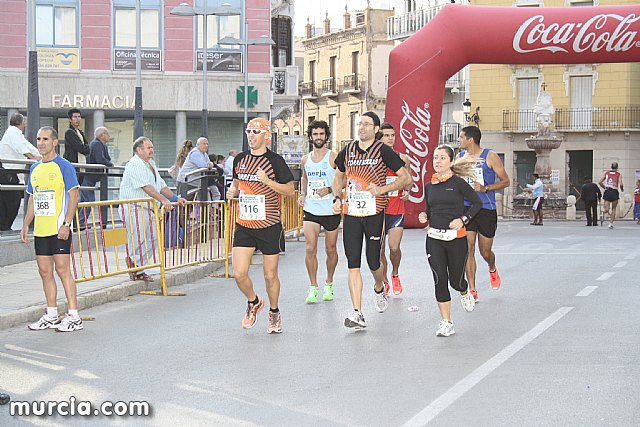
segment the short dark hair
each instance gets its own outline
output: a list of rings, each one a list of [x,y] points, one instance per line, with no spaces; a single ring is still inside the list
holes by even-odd
[[[446,151],[450,159],[450,161],[453,161],[454,159],[455,153],[453,147],[449,146],[451,145],[444,144],[440,144],[442,145],[438,145],[434,151],[438,150],[442,150]]]
[[[611,164],[611,168],[615,170],[619,169],[618,168],[618,163],[616,162],[614,162]]]
[[[591,182],[591,178],[587,176],[585,176],[583,182],[587,183]]]
[[[539,178],[539,174],[535,173],[533,173],[532,176],[533,178],[537,179]]]
[[[476,144],[479,145],[481,140],[482,134],[480,130],[477,126],[467,126],[461,129],[461,131],[469,138],[473,139]]]
[[[380,127],[380,123],[381,123],[379,116],[374,112],[370,111],[369,111],[362,113],[362,116],[366,116],[370,117],[373,121],[374,122],[374,126],[376,126]]]
[[[314,120],[308,125],[307,134],[308,138],[311,139],[311,137],[313,129],[317,129],[319,128],[324,129],[326,137],[326,141],[329,141],[331,133],[329,126],[326,121],[320,120]]]
[[[51,137],[53,140],[57,140],[58,138],[58,134],[56,130],[53,127],[49,126],[42,126],[38,131],[38,133],[42,131],[46,131],[50,132],[51,136]]]
[[[15,113],[11,115],[10,120],[10,126],[17,126],[21,125],[24,121],[24,116],[20,113]]]
[[[82,117],[82,114],[80,110],[76,108],[69,109],[67,114],[69,119],[71,119],[73,115],[73,114],[77,113],[81,115]]]
[[[383,122],[380,126],[380,131],[385,130],[389,130],[387,129],[394,130],[396,129],[388,122]]]
[[[144,143],[146,140],[150,140],[149,138],[144,136],[140,136],[134,141],[133,148],[133,153],[136,154],[138,148],[143,147]]]

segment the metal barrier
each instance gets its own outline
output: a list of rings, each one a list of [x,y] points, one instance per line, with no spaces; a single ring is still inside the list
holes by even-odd
[[[165,207],[161,209],[161,235],[164,240],[163,245],[162,260],[165,270],[169,270],[200,263],[221,261],[225,262],[225,277],[228,277],[229,267],[229,249],[227,243],[228,238],[225,229],[229,216],[229,208],[227,203],[223,201],[187,202],[184,206],[174,203],[174,207],[170,212],[166,212]]]

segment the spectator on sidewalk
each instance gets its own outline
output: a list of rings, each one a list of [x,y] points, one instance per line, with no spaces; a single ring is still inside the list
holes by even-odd
[[[636,187],[634,190],[634,218],[637,222],[637,224],[640,224],[640,179],[636,181]]]
[[[542,208],[544,201],[543,193],[544,189],[543,182],[539,179],[539,174],[535,173],[531,175],[535,183],[531,184],[527,184],[525,191],[531,192],[533,197],[532,209],[533,215],[533,221],[530,225],[536,225],[543,226],[543,213]]]
[[[187,156],[177,178],[177,191],[180,196],[188,200],[194,200],[199,192],[195,191],[190,196],[188,191],[200,188],[201,179],[206,179],[197,175],[187,176],[190,173],[200,169],[214,170],[214,164],[210,159],[208,153],[208,147],[209,143],[207,137],[201,137],[197,140],[196,147],[191,150]],[[212,200],[220,200],[220,194],[215,184],[209,191],[213,191],[212,196]]]
[[[110,139],[110,135],[106,127],[97,127],[94,133],[95,139],[89,144],[90,152],[86,162],[89,164],[99,164],[111,167],[113,166],[108,150],[107,145]],[[97,174],[85,174],[82,183],[82,187],[94,187],[100,178]],[[80,190],[80,202],[95,202],[95,190]],[[79,209],[79,219],[80,227],[83,228],[85,213],[83,209]],[[86,217],[91,222],[91,207],[86,210]]]
[[[231,177],[233,172],[233,165],[235,157],[238,155],[238,151],[234,149],[230,149],[232,150],[229,150],[229,154],[224,163],[224,175],[228,177]]]
[[[193,148],[193,141],[186,139],[183,143],[176,157],[174,164],[170,167],[168,172],[173,179],[177,179],[180,169],[183,165],[187,156]]]
[[[26,126],[26,120],[23,115],[19,113],[15,113],[10,117],[9,127],[5,132],[0,143],[0,159],[18,159],[22,160],[27,159],[40,160],[41,157],[36,147],[28,141],[26,139],[23,134]],[[0,191],[0,231],[9,231],[18,214],[23,192],[19,190],[12,190],[10,191]],[[0,184],[16,185],[24,182],[24,174],[19,174],[3,171],[0,175]],[[13,169],[24,168],[25,165],[21,164],[5,163],[3,166],[0,162],[0,167],[8,169]]]
[[[602,194],[598,186],[594,183],[592,181],[590,177],[585,177],[583,186],[581,188],[580,200],[583,200],[585,204],[585,209],[587,222],[586,226],[597,226],[598,220],[597,210],[598,202],[602,199]]]
[[[143,136],[136,139],[133,145],[133,157],[127,162],[120,186],[120,200],[134,199],[153,198],[165,208],[165,212],[170,212],[173,208],[172,203],[177,202],[183,206],[187,201],[174,194],[160,175],[153,159],[154,151],[153,142],[148,138]],[[128,268],[134,268],[148,264],[154,257],[151,251],[157,247],[157,235],[156,220],[150,203],[143,203],[122,203],[119,212],[122,220],[129,234],[128,242],[133,242],[134,246],[129,249],[129,255],[126,260]],[[138,280],[153,281],[151,277],[143,270],[129,273],[132,280]]]
[[[64,158],[72,163],[87,164],[86,156],[88,156],[90,152],[89,144],[84,134],[80,128],[82,117],[81,110],[73,108],[68,111],[69,127],[65,133],[65,147]],[[83,182],[83,174],[77,173],[78,181]]]

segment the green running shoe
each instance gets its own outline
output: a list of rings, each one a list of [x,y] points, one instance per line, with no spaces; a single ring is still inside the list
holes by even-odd
[[[306,299],[306,303],[311,304],[316,302],[319,292],[318,288],[313,286],[310,286],[307,298]]]
[[[323,300],[326,301],[332,301],[333,299],[333,284],[331,283],[325,283],[324,289],[323,292]]]

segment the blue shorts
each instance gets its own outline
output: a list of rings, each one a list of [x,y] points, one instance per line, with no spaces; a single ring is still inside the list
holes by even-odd
[[[385,233],[388,233],[389,230],[393,228],[404,228],[404,214],[393,215],[389,214],[385,214]]]

